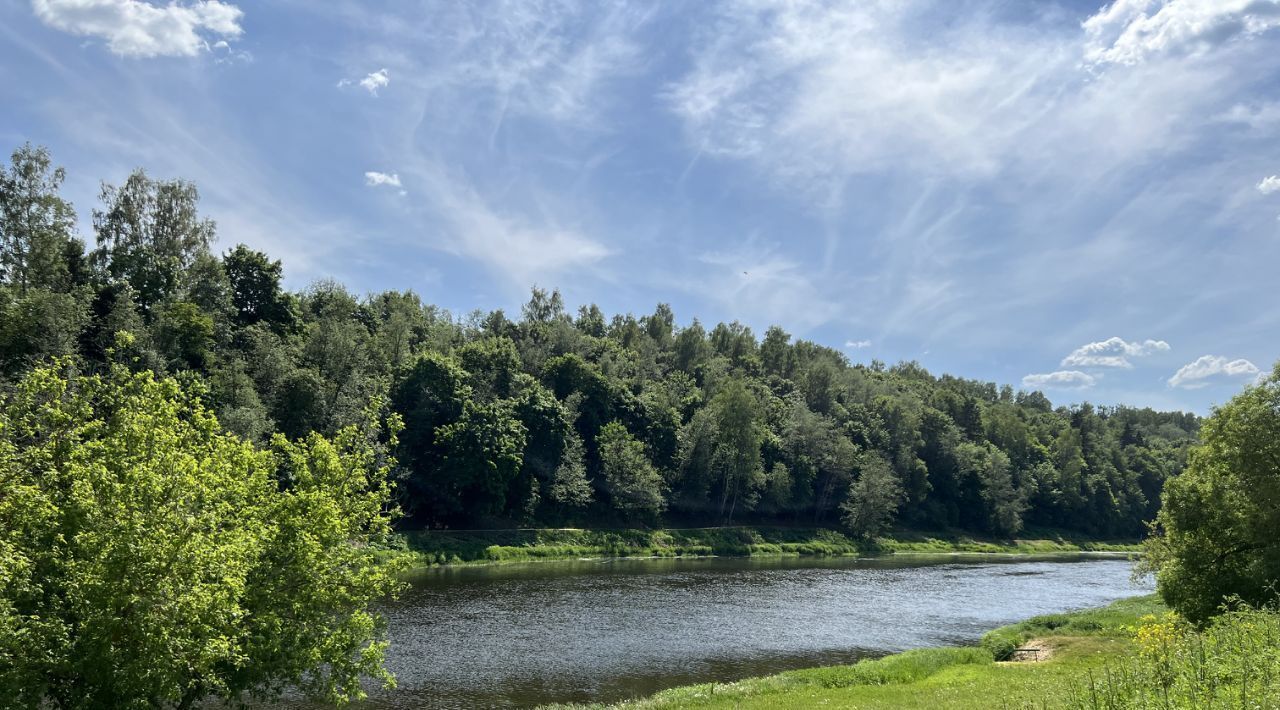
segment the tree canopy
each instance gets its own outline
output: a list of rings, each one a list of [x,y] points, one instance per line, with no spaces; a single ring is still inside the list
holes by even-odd
[[[0,691],[10,706],[66,708],[188,706],[210,697],[237,699],[247,693],[269,696],[289,684],[332,702],[361,696],[360,677],[390,678],[382,669],[381,621],[367,606],[397,589],[393,566],[374,551],[390,531],[388,459],[374,420],[342,428],[330,439],[315,432],[292,442],[277,434],[262,448],[224,431],[204,403],[202,387],[111,364],[102,374],[85,374],[66,358],[27,372],[0,402]]]
[[[1186,471],[1168,482],[1164,492],[1164,504],[1156,520],[1156,534],[1148,539],[1146,565],[1157,572],[1158,590],[1168,604],[1193,622],[1203,622],[1234,600],[1261,607],[1275,602],[1280,592],[1280,363],[1270,375],[1217,409],[1204,422],[1201,445],[1191,451]]]
[[[315,433],[328,437],[364,421],[370,400],[404,419],[396,497],[411,527],[763,522],[835,525],[850,519],[868,531],[891,528],[958,529],[1010,537],[1030,525],[1102,535],[1139,535],[1156,512],[1163,482],[1181,470],[1200,423],[1194,415],[1123,407],[1054,407],[1042,393],[928,372],[917,363],[853,363],[841,352],[770,327],[761,339],[743,323],[682,322],[666,303],[647,314],[607,314],[591,303],[569,312],[559,291],[535,287],[514,321],[502,310],[453,314],[408,291],[355,295],[334,281],[320,281],[296,292],[285,287],[285,265],[219,231],[200,211],[196,186],[136,171],[102,192],[88,258],[75,233],[74,211],[59,195],[62,174],[44,150],[27,146],[16,151],[0,185],[0,378],[11,384],[52,357],[76,356],[89,374],[107,372],[116,332],[127,330],[136,338],[115,356],[131,368],[200,383],[200,402],[230,430],[262,446],[278,432],[293,440]],[[231,246],[213,251],[220,237]]]

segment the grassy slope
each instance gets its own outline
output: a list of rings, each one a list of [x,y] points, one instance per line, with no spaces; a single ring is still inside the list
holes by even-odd
[[[1030,532],[1016,540],[991,540],[963,534],[905,532],[870,543],[856,541],[835,530],[816,528],[732,527],[728,528],[599,530],[559,529],[476,531],[409,531],[400,536],[419,564],[449,564],[605,557],[750,556],[850,555],[884,553],[1041,553],[1095,551],[1138,551],[1136,541],[1100,541],[1048,532]]]
[[[1089,673],[1132,649],[1128,627],[1135,624],[1140,616],[1165,610],[1153,596],[1120,601],[1106,608],[1037,618],[990,632],[981,647],[920,649],[853,665],[801,670],[725,684],[707,684],[670,689],[646,699],[624,703],[613,707],[642,709],[675,708],[925,708],[936,709],[1043,708],[1063,707],[1067,698]],[[1037,663],[994,663],[991,649],[1000,650],[1008,643],[1019,644],[1031,638],[1048,638],[1057,651],[1053,659]],[[579,708],[604,706],[564,706]]]

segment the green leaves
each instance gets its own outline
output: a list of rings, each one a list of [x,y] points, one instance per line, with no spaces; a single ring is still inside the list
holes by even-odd
[[[51,701],[62,707],[139,707],[211,694],[231,698],[297,681],[333,701],[358,696],[360,675],[380,676],[379,623],[365,607],[395,589],[393,570],[372,548],[389,533],[387,470],[391,464],[366,428],[348,427],[331,441],[315,434],[294,443],[277,436],[267,451],[222,432],[215,418],[173,380],[113,369],[105,376],[80,376],[68,360],[27,374],[0,412],[0,630],[0,691],[27,708]],[[285,470],[290,486],[279,487]]]
[[[602,428],[598,437],[599,452],[605,485],[615,508],[629,516],[637,517],[654,516],[665,508],[666,503],[663,493],[663,482],[659,473],[655,470],[645,454],[643,444],[634,438],[621,423],[615,421],[607,424]]]
[[[1227,597],[1236,597],[1253,605],[1274,602],[1280,583],[1280,364],[1271,375],[1218,409],[1204,422],[1201,445],[1192,451],[1186,471],[1167,482],[1156,532],[1147,545],[1147,565],[1158,572],[1158,589],[1168,604],[1197,624],[1218,612]]]

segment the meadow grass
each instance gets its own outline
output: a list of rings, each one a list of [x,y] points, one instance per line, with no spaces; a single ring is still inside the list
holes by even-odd
[[[401,551],[412,556],[414,564],[427,565],[510,562],[574,559],[592,557],[658,557],[731,556],[752,557],[978,553],[1031,554],[1104,551],[1138,552],[1137,541],[1102,541],[1039,531],[1014,540],[986,539],[965,534],[903,532],[871,541],[856,540],[834,529],[751,526],[732,527],[598,530],[578,529],[547,529],[408,531],[399,534]]]
[[[1238,608],[1215,617],[1205,629],[1196,629],[1172,614],[1143,617],[1135,632],[1136,652],[1092,670],[1077,685],[1071,707],[1086,710],[1193,708],[1200,710],[1280,707],[1280,613],[1272,609]]]
[[[997,662],[987,642],[975,647],[918,649],[851,665],[800,670],[730,683],[711,683],[670,689],[647,698],[612,705],[560,705],[561,710],[595,708],[661,709],[666,708],[949,708],[966,709],[1072,707],[1081,685],[1081,679],[1127,657],[1135,649],[1132,630],[1144,615],[1163,613],[1164,607],[1152,596],[1122,601],[1100,609],[1040,617],[989,632],[987,639],[1043,639],[1056,650],[1051,660],[1035,663]]]

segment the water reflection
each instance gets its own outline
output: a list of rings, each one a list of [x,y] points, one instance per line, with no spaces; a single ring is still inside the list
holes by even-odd
[[[403,599],[387,607],[392,645],[388,665],[400,681],[398,690],[375,692],[367,708],[521,707],[550,702],[617,700],[688,683],[741,678],[805,666],[842,663],[913,647],[972,642],[989,628],[1033,615],[1093,606],[1147,591],[1130,583],[1130,560],[1081,555],[1045,558],[976,556],[800,559],[678,559],[587,561],[436,569],[417,573]]]

